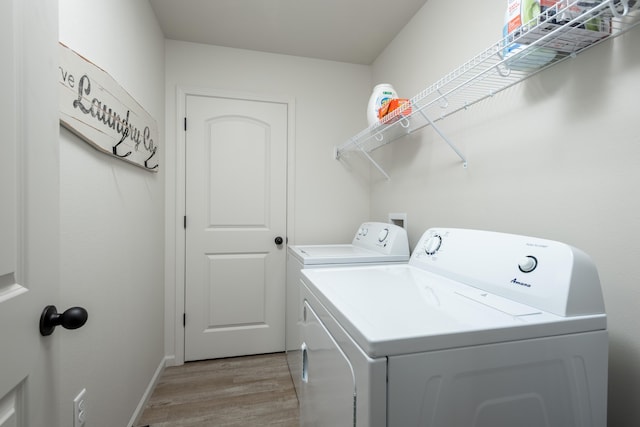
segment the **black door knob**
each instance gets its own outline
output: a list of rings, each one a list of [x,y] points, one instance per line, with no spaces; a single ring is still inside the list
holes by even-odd
[[[42,336],[47,336],[52,334],[56,326],[60,325],[66,329],[76,329],[82,327],[86,322],[88,318],[88,313],[83,307],[71,307],[61,314],[58,313],[56,307],[51,305],[45,307],[41,315],[39,327]]]
[[[275,238],[274,241],[276,245],[282,245],[284,240],[283,239],[283,238],[279,236]]]

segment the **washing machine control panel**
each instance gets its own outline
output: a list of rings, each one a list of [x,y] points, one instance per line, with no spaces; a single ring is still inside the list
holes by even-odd
[[[352,242],[353,245],[378,251],[386,254],[409,255],[409,251],[407,234],[405,229],[394,224],[375,222],[368,222],[361,225],[355,235]]]

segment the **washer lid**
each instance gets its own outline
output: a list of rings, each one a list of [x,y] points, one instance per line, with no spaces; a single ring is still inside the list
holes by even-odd
[[[339,244],[335,245],[309,245],[289,246],[289,252],[301,261],[305,265],[345,264],[354,263],[369,263],[392,262],[408,262],[409,255],[384,254],[373,250],[360,247],[350,244]]]
[[[555,315],[408,265],[371,266],[302,270],[304,281],[310,291],[327,309],[370,357],[379,357],[542,337],[606,329],[606,316],[602,314],[568,317]]]

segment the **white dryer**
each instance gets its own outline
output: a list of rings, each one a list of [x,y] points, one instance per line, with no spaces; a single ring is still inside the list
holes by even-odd
[[[428,427],[606,427],[608,343],[606,318],[598,274],[592,260],[581,251],[566,244],[536,238],[473,230],[437,228],[426,231],[407,264],[326,269],[304,269],[301,295],[303,354],[300,395],[301,426]]]
[[[393,224],[377,222],[364,222],[358,229],[350,244],[300,245],[289,245],[288,250],[287,261],[286,296],[287,300],[286,309],[286,338],[287,360],[297,392],[301,384],[299,380],[302,366],[301,353],[300,324],[302,317],[302,311],[299,305],[299,299],[301,282],[301,270],[308,268],[326,268],[339,266],[372,265],[395,263],[407,263],[410,256],[407,234],[405,229]]]

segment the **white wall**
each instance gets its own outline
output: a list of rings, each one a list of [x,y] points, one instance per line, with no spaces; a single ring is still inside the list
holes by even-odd
[[[83,328],[73,332],[57,331],[56,335],[62,342],[61,426],[71,426],[72,399],[83,388],[87,388],[88,426],[103,427],[128,426],[142,396],[164,358],[164,150],[164,39],[148,2],[120,0],[109,1],[67,0],[59,3],[60,40],[106,71],[157,120],[160,136],[160,172],[155,174],[98,152],[61,127],[60,143],[61,261],[61,304],[86,306],[90,318]]]
[[[468,169],[463,169],[460,160],[430,128],[376,151],[375,156],[392,177],[388,183],[373,171],[371,210],[373,218],[385,219],[388,212],[407,212],[411,244],[415,244],[422,232],[432,226],[445,226],[477,228],[532,235],[566,242],[582,249],[592,256],[599,269],[609,321],[610,345],[609,426],[640,426],[640,407],[636,404],[640,389],[640,337],[637,332],[640,316],[637,306],[640,274],[635,264],[639,256],[640,206],[636,188],[640,178],[640,133],[638,129],[638,96],[640,92],[640,29],[634,29],[630,33],[596,47],[486,101],[441,122],[441,127],[468,158]],[[502,0],[460,3],[443,0],[430,0],[373,65],[373,81],[392,83],[401,96],[411,97],[499,39],[506,2]]]
[[[181,304],[180,295],[176,298],[176,284],[182,280],[180,266],[170,265],[177,255],[170,252],[184,242],[184,235],[180,230],[184,213],[180,207],[176,184],[180,160],[175,144],[181,140],[182,117],[178,117],[176,93],[179,88],[186,89],[197,88],[293,99],[295,103],[295,126],[289,178],[291,191],[288,223],[290,244],[350,242],[358,225],[369,218],[369,176],[366,164],[352,160],[345,165],[332,158],[333,146],[342,142],[366,124],[366,105],[371,89],[370,67],[365,66],[166,40],[167,166],[167,221],[168,263],[166,272],[167,282],[167,355],[175,355],[175,348],[183,345],[174,341],[175,328],[181,326],[172,315]],[[229,159],[242,167],[242,159]]]

